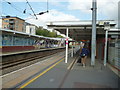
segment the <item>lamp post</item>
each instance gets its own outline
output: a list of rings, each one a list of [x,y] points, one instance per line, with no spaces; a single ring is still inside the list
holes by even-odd
[[[91,48],[92,46],[91,55],[91,66],[94,66],[95,64],[95,57],[96,53],[95,55],[96,51],[96,14],[97,8],[97,4],[96,0],[93,0],[92,5],[92,10],[91,8],[92,12],[92,35]]]
[[[107,57],[107,47],[108,35],[108,30],[110,29],[110,25],[109,22],[104,22],[104,28],[105,26],[104,30],[106,30],[105,35],[105,41],[104,54],[104,66],[106,66],[106,63],[107,59],[106,61]]]
[[[68,31],[69,29],[67,27],[66,32],[66,52],[65,63],[69,62],[68,61]]]

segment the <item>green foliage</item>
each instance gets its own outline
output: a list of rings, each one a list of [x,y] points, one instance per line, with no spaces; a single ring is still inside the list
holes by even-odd
[[[59,35],[56,36],[59,38],[63,38],[63,36]]]
[[[38,29],[37,27],[36,34],[37,35],[48,37],[55,37],[62,38],[62,36],[61,35],[57,35],[57,33],[55,32],[51,32],[46,29],[42,29],[40,26]]]
[[[48,38],[49,37],[56,37],[57,33],[53,32],[49,32]]]

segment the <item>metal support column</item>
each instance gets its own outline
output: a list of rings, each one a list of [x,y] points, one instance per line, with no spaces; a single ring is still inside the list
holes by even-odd
[[[72,46],[71,57],[73,57],[73,52],[74,54],[73,49],[73,43],[72,41]]]
[[[106,66],[106,62],[107,52],[107,46],[108,34],[108,30],[106,30],[105,38],[105,42],[104,53],[104,66]]]
[[[68,27],[66,30],[66,54],[65,63],[67,63],[68,59]]]
[[[92,5],[92,38],[91,45],[92,43],[91,47],[92,45],[91,54],[91,66],[94,66],[95,65],[95,61],[96,49],[96,8],[97,10],[96,0],[93,0]]]

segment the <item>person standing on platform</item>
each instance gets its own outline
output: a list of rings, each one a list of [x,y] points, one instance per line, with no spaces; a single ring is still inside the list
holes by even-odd
[[[82,50],[83,46],[84,48],[84,43],[82,41],[80,44],[79,50],[80,49],[79,53],[81,54]],[[77,63],[81,63],[81,55],[78,59]]]
[[[80,44],[80,54],[82,51],[83,46],[84,48],[84,43],[82,41]]]
[[[80,48],[82,50],[80,50],[81,62],[83,66],[84,67],[85,67],[86,61],[86,59],[89,53],[89,51],[86,46],[87,45],[83,44],[84,46]]]

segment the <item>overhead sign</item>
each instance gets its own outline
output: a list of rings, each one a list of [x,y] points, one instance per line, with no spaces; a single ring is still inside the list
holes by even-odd
[[[97,23],[101,26],[104,26],[104,21],[99,21],[99,23]]]
[[[104,30],[109,30],[110,28],[110,22],[104,22]]]

